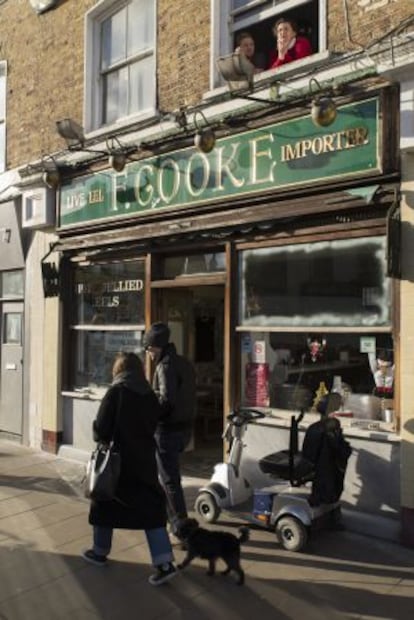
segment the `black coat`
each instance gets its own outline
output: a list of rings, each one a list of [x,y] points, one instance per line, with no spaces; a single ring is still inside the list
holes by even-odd
[[[196,413],[196,393],[195,370],[191,362],[186,358],[177,354],[176,348],[173,343],[168,343],[162,350],[160,358],[155,369],[152,386],[162,407],[162,414],[157,431],[171,432],[192,429],[193,423]]]
[[[91,502],[89,517],[89,523],[93,525],[137,530],[161,527],[166,524],[166,512],[165,495],[159,483],[155,454],[154,432],[160,415],[160,407],[155,395],[146,383],[131,389],[121,383],[110,386],[101,403],[93,427],[95,441],[110,443],[119,406],[118,421],[118,439],[121,458],[121,473],[117,493],[117,499],[110,502]]]

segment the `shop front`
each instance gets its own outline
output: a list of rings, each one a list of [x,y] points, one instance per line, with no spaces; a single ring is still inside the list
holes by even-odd
[[[63,442],[81,450],[89,450],[91,422],[110,377],[111,358],[120,349],[142,354],[142,331],[154,320],[168,321],[176,347],[194,362],[197,374],[198,409],[192,449],[200,452],[208,446],[221,451],[224,418],[235,405],[261,408],[268,416],[251,430],[246,455],[252,466],[264,452],[286,447],[290,416],[302,408],[307,411],[303,425],[317,419],[327,393],[337,393],[336,411],[354,446],[346,498],[348,505],[373,513],[380,502],[387,516],[397,518],[399,502],[398,297],[397,273],[398,237],[389,233],[398,210],[398,182],[395,90],[381,87],[339,107],[337,120],[331,127],[315,127],[308,115],[279,121],[270,116],[258,127],[220,138],[211,154],[201,153],[192,148],[158,153],[129,164],[122,173],[98,172],[69,180],[61,189],[58,230],[62,257],[64,323]],[[390,487],[376,490],[377,471],[387,471]]]

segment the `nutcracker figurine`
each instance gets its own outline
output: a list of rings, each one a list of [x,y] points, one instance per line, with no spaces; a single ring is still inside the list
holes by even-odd
[[[378,352],[377,356],[374,354],[368,354],[371,371],[374,379],[375,385],[374,394],[382,398],[393,398],[394,366],[391,352],[383,349]]]
[[[317,336],[307,338],[307,343],[311,360],[312,362],[316,362],[321,360],[324,355],[326,350],[327,342],[325,338],[320,338]]]

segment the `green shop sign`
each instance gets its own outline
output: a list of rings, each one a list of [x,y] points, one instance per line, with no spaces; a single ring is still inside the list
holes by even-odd
[[[60,205],[60,228],[69,227],[99,220],[118,219],[160,210],[200,205],[237,197],[269,192],[293,186],[307,185],[325,180],[344,179],[380,170],[380,160],[378,130],[379,102],[377,97],[361,102],[342,106],[334,123],[326,128],[315,127],[309,116],[282,122],[218,140],[215,148],[207,155],[192,147],[130,163],[122,173],[107,171],[75,179],[62,187]]]

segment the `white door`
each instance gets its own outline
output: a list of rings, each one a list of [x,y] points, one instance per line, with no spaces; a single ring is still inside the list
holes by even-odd
[[[23,375],[23,303],[8,302],[3,304],[1,314],[1,346],[0,407],[0,431],[18,435],[22,435]]]

